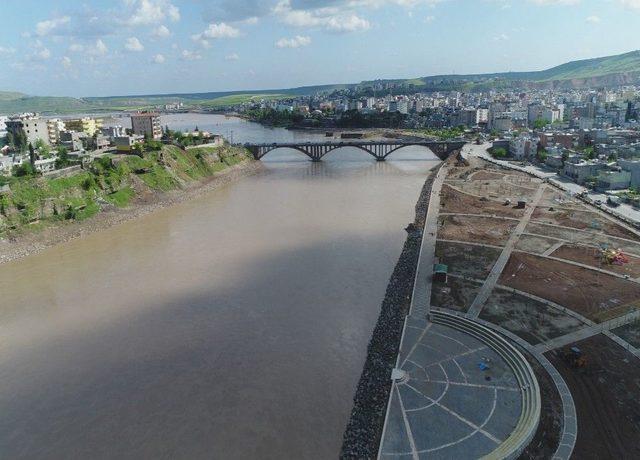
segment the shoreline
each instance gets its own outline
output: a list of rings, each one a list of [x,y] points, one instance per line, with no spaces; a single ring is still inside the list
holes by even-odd
[[[86,236],[141,217],[162,209],[196,198],[236,181],[241,178],[256,174],[262,170],[262,163],[251,160],[247,160],[217,173],[203,180],[187,184],[185,188],[164,192],[155,192],[150,195],[136,198],[131,205],[125,208],[117,208],[110,205],[106,207],[96,215],[85,220],[55,224],[37,231],[31,232],[8,239],[0,239],[0,265],[28,257],[39,253],[49,248]]]
[[[352,410],[343,437],[343,442],[340,454],[340,459],[363,458],[376,458],[383,429],[391,383],[391,373],[396,364],[405,318],[409,311],[427,212],[430,202],[432,186],[438,171],[445,164],[442,163],[428,173],[415,207],[416,211],[414,220],[407,228],[407,236],[403,249],[389,281],[378,319],[371,336],[363,369],[355,393]]]

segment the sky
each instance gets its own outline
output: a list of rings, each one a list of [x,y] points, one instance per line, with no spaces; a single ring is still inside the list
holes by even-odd
[[[33,95],[82,96],[128,95],[285,88],[319,84],[350,83],[381,78],[408,78],[452,73],[456,74],[545,69],[572,60],[617,54],[640,49],[640,0],[79,0],[24,0],[3,2],[0,35],[0,90],[22,92]]]

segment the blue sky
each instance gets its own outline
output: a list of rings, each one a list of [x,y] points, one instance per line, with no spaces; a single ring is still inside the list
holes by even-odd
[[[41,0],[6,1],[2,7],[3,26],[0,32],[0,56],[4,69],[0,74],[0,90],[14,90],[37,95],[92,96],[278,88],[329,83],[344,83],[379,78],[408,78],[445,73],[469,73],[542,69],[571,60],[622,53],[640,48],[640,0],[87,0],[83,1]]]

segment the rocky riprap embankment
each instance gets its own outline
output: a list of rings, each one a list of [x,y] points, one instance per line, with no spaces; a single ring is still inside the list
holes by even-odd
[[[376,457],[382,432],[391,383],[391,372],[395,365],[399,349],[404,320],[409,310],[417,265],[432,185],[438,168],[431,172],[424,185],[417,203],[415,221],[407,227],[408,235],[403,250],[389,282],[378,320],[368,347],[368,353],[354,399],[354,404],[344,436],[340,458],[366,459]]]

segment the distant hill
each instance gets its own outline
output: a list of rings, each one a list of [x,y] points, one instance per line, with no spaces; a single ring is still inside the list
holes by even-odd
[[[169,103],[182,102],[186,105],[207,108],[215,108],[259,98],[267,98],[274,99],[347,89],[372,87],[376,83],[400,85],[408,91],[444,91],[448,90],[475,91],[490,89],[517,88],[575,88],[599,86],[615,86],[626,84],[640,83],[640,50],[613,56],[574,61],[541,71],[459,75],[440,75],[409,79],[377,80],[358,83],[310,86],[285,89],[143,95],[83,98],[30,96],[16,92],[0,92],[0,114],[9,114],[23,112],[38,112],[48,114],[59,114],[104,111],[139,110]]]

